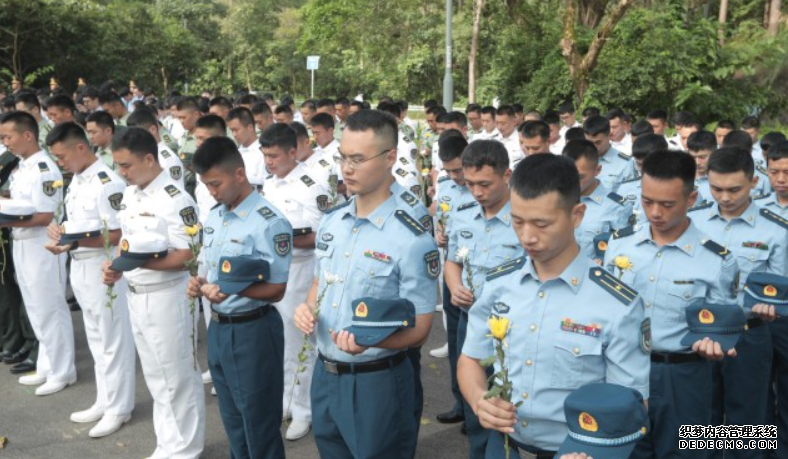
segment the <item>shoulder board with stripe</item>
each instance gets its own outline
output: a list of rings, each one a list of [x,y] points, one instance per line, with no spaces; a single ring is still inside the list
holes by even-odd
[[[351,201],[347,201],[343,203],[338,205],[337,205],[326,211],[325,210],[325,214],[330,214],[349,205],[350,205]]]
[[[788,220],[777,214],[767,209],[761,209],[760,214],[767,219],[771,221],[776,223],[782,227],[788,230]]]
[[[760,194],[753,196],[752,200],[761,200],[770,197],[771,193],[761,193],[763,194]]]
[[[102,184],[105,184],[110,182],[111,180],[107,173],[103,171],[99,171],[97,175],[99,178]]]
[[[39,171],[42,172],[49,172],[49,170],[48,165],[44,162],[40,162],[38,163]]]
[[[441,183],[451,178],[447,175],[445,175],[438,178],[438,183]]]
[[[397,210],[395,213],[395,217],[407,228],[416,235],[420,235],[426,232],[426,229],[419,222],[402,210]]]
[[[589,270],[589,278],[618,300],[625,305],[631,304],[638,294],[635,290],[622,282],[612,274],[600,267],[594,267]]]
[[[756,169],[760,172],[765,175],[768,175],[767,170],[761,165],[757,166]]]
[[[301,180],[309,187],[313,185],[315,183],[309,176],[305,175],[301,177]]]
[[[702,245],[709,250],[723,258],[727,257],[730,252],[729,250],[717,243],[711,240],[706,240]]]
[[[619,151],[618,156],[626,160],[630,160],[632,159],[631,156],[624,154],[626,153],[620,152]]]
[[[169,158],[171,154],[170,153],[169,151],[165,149],[166,150],[163,150],[159,153],[165,158]]]
[[[715,202],[711,201],[707,201],[703,203],[695,206],[688,209],[688,212],[691,212],[699,210],[707,209],[713,206]]]
[[[181,193],[174,185],[166,185],[164,189],[171,197],[175,197]]]
[[[627,200],[627,199],[618,194],[614,192],[611,192],[606,196],[610,199],[620,205],[626,204]]]
[[[614,231],[612,235],[612,239],[618,239],[630,236],[635,233],[637,229],[636,225],[631,225],[624,228]]]
[[[402,177],[405,177],[409,174],[405,170],[401,168],[397,168],[396,171],[396,173]]]
[[[526,261],[526,256],[520,256],[520,257],[502,264],[493,268],[489,269],[486,274],[486,280],[491,280],[519,270],[523,267]]]
[[[638,177],[630,179],[625,180],[620,183],[622,184],[631,183],[633,182],[637,182],[642,180],[642,176],[640,177]]]
[[[265,206],[258,209],[257,212],[263,217],[267,220],[269,220],[275,217],[276,215],[269,207]]]
[[[406,191],[401,194],[401,198],[408,204],[413,207],[418,201],[412,194]]]
[[[475,207],[476,205],[477,207],[478,203],[477,201],[473,201],[460,205],[457,209],[457,211],[460,211]]]

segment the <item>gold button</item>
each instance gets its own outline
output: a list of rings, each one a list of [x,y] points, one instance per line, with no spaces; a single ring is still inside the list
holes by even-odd
[[[580,349],[576,347],[573,349],[573,353],[576,355],[579,355],[580,353]]]
[[[330,328],[328,331],[329,334],[332,334],[333,333],[333,329]]]
[[[539,298],[544,298],[545,295],[543,291],[540,291],[538,294]]]
[[[223,226],[227,227],[228,226],[228,222],[223,222]]]
[[[354,227],[352,231],[355,233],[359,232],[358,231],[358,228]]]
[[[530,329],[533,333],[534,332],[537,330],[537,326],[534,324],[533,323],[530,327]]]
[[[526,421],[522,421],[521,425],[522,425],[523,428],[527,428],[528,424],[528,422]]]
[[[527,359],[525,363],[527,367],[528,365],[529,367],[532,366],[532,362],[529,358],[528,361]]]
[[[524,392],[522,395],[522,399],[527,399],[529,395],[527,392]]]

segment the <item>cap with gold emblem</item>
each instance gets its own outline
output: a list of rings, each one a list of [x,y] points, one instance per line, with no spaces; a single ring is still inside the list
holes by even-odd
[[[32,219],[33,214],[36,213],[36,209],[32,202],[20,200],[7,199],[0,202],[0,222],[8,222],[28,220]]]
[[[788,277],[778,275],[769,273],[752,273],[748,277],[744,286],[744,307],[748,310],[757,304],[763,304],[775,307],[775,311],[778,316],[788,316]]]
[[[225,257],[220,257],[219,264],[218,277],[216,284],[224,294],[231,295],[240,293],[251,285],[255,283],[269,280],[270,274],[270,266],[269,262],[258,257],[246,255],[245,256]]]
[[[352,302],[353,314],[352,325],[344,329],[354,335],[356,343],[362,346],[375,346],[392,334],[402,328],[411,328],[415,326],[415,306],[411,301],[403,299],[386,300],[369,297],[363,297]]]
[[[167,239],[163,236],[159,234],[151,232],[141,232],[123,236],[120,242],[121,251],[119,256],[112,261],[111,269],[118,271],[130,271],[134,269],[142,267],[148,260],[167,257],[168,247]]]
[[[84,220],[70,220],[63,222],[61,230],[62,229],[58,245],[67,245],[80,240],[98,236],[102,234],[103,222],[98,219],[86,219]]]
[[[555,457],[573,453],[584,453],[590,457],[599,458],[628,458],[636,445],[647,433],[649,429],[648,411],[644,403],[641,393],[633,389],[611,383],[593,383],[578,388],[565,399],[564,408],[568,430],[568,434]]]
[[[747,319],[742,308],[735,304],[716,304],[708,303],[704,300],[696,300],[688,306],[685,310],[689,331],[681,340],[681,345],[691,346],[697,341],[707,337],[713,341],[718,342],[724,353],[735,347],[742,332],[746,330]]]

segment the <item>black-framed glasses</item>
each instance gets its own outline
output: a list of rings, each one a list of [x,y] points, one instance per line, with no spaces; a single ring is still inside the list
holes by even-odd
[[[339,154],[334,156],[333,158],[336,164],[341,167],[346,163],[353,170],[357,169],[366,162],[383,155],[393,150],[393,148],[389,148],[384,150],[378,154],[366,159],[350,159],[339,150],[338,151]]]

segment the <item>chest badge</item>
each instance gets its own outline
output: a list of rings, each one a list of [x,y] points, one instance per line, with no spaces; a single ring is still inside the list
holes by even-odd
[[[383,253],[369,250],[368,250],[364,252],[364,256],[368,258],[370,258],[387,263],[391,261],[391,257]]]

